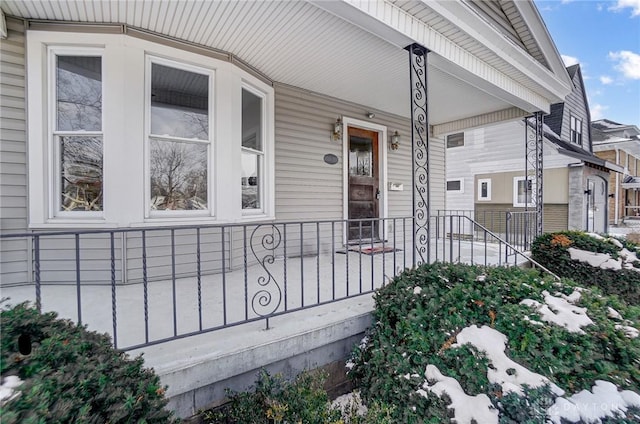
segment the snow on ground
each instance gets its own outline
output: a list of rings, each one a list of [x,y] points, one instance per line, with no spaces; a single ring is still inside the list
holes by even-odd
[[[441,397],[445,392],[451,400],[449,408],[454,410],[454,417],[456,424],[472,424],[472,419],[479,423],[490,424],[499,422],[499,415],[497,410],[493,406],[488,396],[484,394],[479,394],[474,396],[470,396],[465,393],[460,384],[455,378],[444,376],[435,365],[427,365],[425,375],[427,379],[417,393],[427,398],[427,390]]]
[[[541,314],[542,320],[551,323],[564,327],[569,331],[584,334],[583,327],[593,324],[593,321],[586,315],[586,309],[572,305],[580,299],[580,291],[575,291],[569,296],[558,297],[550,295],[548,291],[542,291],[545,299],[545,305],[539,302],[531,299],[524,299],[521,304],[535,308],[537,312]]]
[[[353,391],[340,396],[333,400],[332,407],[340,409],[343,413],[350,410],[354,407],[356,408],[356,414],[362,416],[366,414],[368,409],[363,403],[361,399],[358,391]]]
[[[456,339],[457,343],[451,346],[456,347],[469,343],[473,345],[479,350],[485,352],[493,367],[487,370],[487,377],[490,382],[500,384],[502,387],[503,392],[513,392],[522,396],[523,392],[522,385],[525,384],[533,388],[543,386],[548,383],[556,395],[563,395],[564,391],[543,376],[530,371],[521,365],[508,358],[504,351],[505,351],[507,343],[507,337],[498,331],[487,326],[479,328],[475,325],[463,329],[458,335]]]
[[[488,381],[500,384],[504,392],[513,392],[522,395],[522,385],[526,384],[533,388],[548,384],[557,397],[554,404],[547,411],[547,418],[554,424],[565,422],[576,423],[580,421],[588,423],[601,423],[601,418],[612,417],[625,413],[629,407],[640,407],[640,394],[627,390],[621,391],[611,382],[597,380],[591,391],[584,390],[567,398],[563,397],[564,391],[545,377],[530,371],[508,358],[504,352],[508,337],[498,331],[486,326],[479,328],[476,325],[464,328],[457,336],[457,343],[451,347],[456,347],[469,342],[487,355],[493,367],[487,370]],[[483,394],[472,396],[465,394],[458,381],[453,378],[443,376],[435,365],[428,365],[425,372],[427,380],[417,392],[423,396],[427,396],[426,389],[440,396],[446,393],[451,400],[449,408],[454,410],[454,419],[456,423],[471,423],[473,418],[478,423],[498,423],[498,413],[492,406],[487,396]]]
[[[593,252],[572,248],[568,248],[571,259],[586,263],[593,267],[597,267],[605,269],[611,269],[618,270],[622,269],[622,259],[612,259],[610,254]]]
[[[4,378],[0,387],[0,406],[19,396],[21,392],[17,389],[24,382],[17,376],[8,376]]]
[[[555,424],[560,424],[563,419],[571,423],[575,423],[581,421],[589,423],[600,423],[602,418],[611,417],[625,413],[629,407],[635,406],[640,408],[640,395],[631,391],[618,391],[617,387],[612,383],[600,380],[597,380],[591,391],[584,390],[568,398],[557,398],[555,404],[550,407],[547,411],[547,417]]]

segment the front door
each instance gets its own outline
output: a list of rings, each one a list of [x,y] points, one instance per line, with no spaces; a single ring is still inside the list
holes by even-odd
[[[348,127],[349,156],[348,171],[348,219],[370,219],[379,217],[379,204],[380,192],[379,187],[378,144],[378,132],[358,128]],[[378,239],[379,231],[379,223],[375,220],[366,221],[350,222],[348,236],[350,242],[362,239],[374,240]]]
[[[599,233],[604,233],[606,230],[606,209],[607,205],[606,200],[606,182],[601,178],[597,177],[587,178],[587,231]]]

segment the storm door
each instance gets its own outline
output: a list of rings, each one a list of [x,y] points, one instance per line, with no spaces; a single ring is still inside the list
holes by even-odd
[[[379,218],[379,201],[380,197],[379,178],[378,132],[358,128],[348,127],[349,154],[348,173],[348,219],[353,220],[363,220],[349,223],[348,241],[353,242],[361,239],[370,240],[377,240],[379,236],[379,222],[375,220],[366,220]]]
[[[587,231],[599,233],[604,233],[606,230],[606,210],[607,204],[606,189],[606,182],[601,178],[597,177],[587,178],[587,189],[585,193],[587,194]]]

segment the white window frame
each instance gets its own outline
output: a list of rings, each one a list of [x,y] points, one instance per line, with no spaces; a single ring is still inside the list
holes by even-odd
[[[491,197],[492,193],[491,191],[492,187],[492,182],[491,178],[481,178],[483,179],[478,179],[477,184],[477,200],[480,201],[491,201]],[[482,196],[482,186],[483,182],[487,184],[487,196]]]
[[[169,43],[138,38],[124,34],[80,33],[61,28],[59,31],[29,30],[26,34],[26,81],[29,88],[27,92],[28,196],[28,225],[29,229],[98,228],[191,225],[258,221],[275,219],[275,163],[274,156],[275,90],[271,84],[230,62],[177,48]],[[169,61],[172,67],[211,71],[209,99],[210,117],[208,167],[208,211],[155,211],[150,215],[150,199],[148,136],[150,131],[147,107],[150,85],[147,69],[147,56]],[[55,100],[49,49],[54,49],[59,54],[102,56],[103,211],[70,211],[65,214],[56,213],[57,170],[52,127],[52,110]],[[240,181],[241,177],[241,89],[244,85],[263,95],[263,149],[262,208],[246,214],[242,212]]]
[[[583,124],[582,120],[573,115],[570,115],[570,136],[571,142],[580,146],[584,145],[583,144]]]
[[[214,148],[214,137],[215,131],[213,117],[214,110],[213,106],[215,98],[214,87],[215,74],[213,70],[147,54],[145,58],[145,136],[144,140],[145,146],[145,212],[147,218],[206,216],[213,216],[212,212],[215,208],[213,193],[214,175],[212,155]],[[151,134],[151,99],[152,67],[153,63],[207,76],[208,80],[208,140],[186,139],[180,137]],[[207,145],[207,209],[201,210],[151,210],[151,201],[150,141],[151,137],[169,142],[178,142]]]
[[[460,193],[460,194],[464,193],[464,178],[451,178],[446,180],[446,184],[445,188],[447,193]],[[460,183],[460,188],[457,190],[449,190],[448,187],[448,182],[459,181]]]
[[[531,193],[530,202],[525,203],[518,201],[518,183],[521,181],[525,181],[527,178],[523,176],[518,176],[513,178],[513,207],[531,207],[535,206],[534,199],[536,192],[536,182],[533,176],[531,176],[528,178],[531,183]]]
[[[49,156],[48,160],[50,172],[48,178],[49,188],[48,217],[53,218],[102,219],[108,206],[105,197],[104,189],[105,179],[105,139],[104,135],[105,115],[104,64],[104,48],[53,46],[48,46],[47,51],[47,66],[48,104],[46,122],[47,120],[47,135]],[[101,131],[63,131],[57,130],[57,56],[101,57],[101,103]],[[62,210],[61,192],[62,178],[60,142],[57,137],[66,136],[81,136],[98,136],[102,138],[102,150],[103,154],[102,171],[102,203],[103,207],[101,211],[66,211]]]
[[[240,145],[241,155],[245,152],[257,155],[259,159],[259,170],[258,181],[259,198],[260,208],[242,208],[242,215],[246,217],[257,216],[264,215],[265,209],[265,189],[268,188],[264,185],[266,180],[265,159],[266,146],[265,141],[265,135],[267,132],[267,116],[266,103],[267,101],[266,94],[252,85],[245,82],[242,85],[242,90],[246,90],[252,94],[260,98],[261,102],[261,120],[260,124],[261,150],[254,149],[245,147],[242,145],[243,141],[241,136]]]

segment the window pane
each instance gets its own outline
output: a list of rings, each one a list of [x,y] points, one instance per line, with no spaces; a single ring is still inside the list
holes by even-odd
[[[102,115],[101,57],[73,56],[57,56],[56,87],[57,130],[62,131],[100,131],[102,127],[101,123]]]
[[[484,198],[488,197],[488,183],[486,182],[482,182],[481,185],[481,197]]]
[[[151,139],[150,146],[151,200],[151,210],[203,210],[208,208],[207,162],[208,152],[207,144],[195,144]]]
[[[257,209],[261,208],[260,201],[260,183],[259,179],[260,173],[260,167],[261,155],[255,154],[257,153],[242,151],[242,209]]]
[[[447,190],[450,191],[460,191],[461,189],[461,181],[459,180],[454,180],[450,181],[447,181]]]
[[[447,148],[457,147],[464,146],[464,133],[458,133],[447,136]]]
[[[532,180],[519,180],[518,185],[517,202],[521,204],[531,203],[532,185]]]
[[[373,144],[371,138],[360,137],[351,135],[350,138],[349,169],[349,176],[365,176],[372,177],[373,175],[372,165],[373,159]]]
[[[60,137],[61,183],[61,211],[103,211],[103,205],[103,150],[101,137]]]
[[[151,134],[193,139],[207,140],[209,129],[208,103],[209,93],[209,77],[204,75],[153,63],[152,67],[151,96]]]
[[[262,141],[261,137],[262,121],[262,99],[247,90],[243,89],[242,92],[242,146],[248,148],[260,151],[262,151]]]

